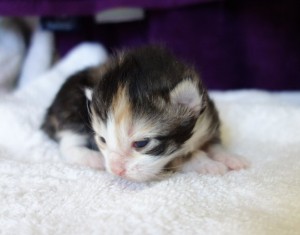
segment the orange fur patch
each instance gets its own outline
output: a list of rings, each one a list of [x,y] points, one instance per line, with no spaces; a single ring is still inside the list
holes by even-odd
[[[129,98],[125,87],[120,87],[117,92],[117,93],[114,97],[112,104],[112,113],[114,118],[115,124],[117,130],[124,130],[125,127],[126,129],[127,134],[132,128],[132,115],[133,117],[131,105],[129,102]]]

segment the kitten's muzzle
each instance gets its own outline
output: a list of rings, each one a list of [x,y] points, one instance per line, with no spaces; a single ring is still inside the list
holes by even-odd
[[[122,177],[125,176],[126,172],[126,169],[124,167],[117,165],[112,165],[111,168],[112,173],[114,174]]]
[[[112,152],[109,156],[110,159],[109,164],[109,168],[111,172],[112,173],[119,176],[125,176],[126,172],[126,165],[124,159],[124,157],[116,153]]]

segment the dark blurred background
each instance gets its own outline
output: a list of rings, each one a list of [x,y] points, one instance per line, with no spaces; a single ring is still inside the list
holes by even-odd
[[[255,88],[271,90],[300,90],[300,12],[299,1],[293,0],[239,0],[107,0],[1,0],[0,5],[0,15],[13,16],[25,16],[32,15],[41,16],[42,27],[55,31],[55,44],[59,54],[63,55],[81,41],[99,41],[110,51],[117,48],[132,47],[149,43],[160,43],[165,45],[177,55],[193,65],[199,70],[206,85],[211,89],[234,89]],[[113,20],[114,15],[106,11],[121,7],[131,7],[138,8],[140,14],[130,19]]]

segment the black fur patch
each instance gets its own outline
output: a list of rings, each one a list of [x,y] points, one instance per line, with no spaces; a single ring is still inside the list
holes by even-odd
[[[65,130],[71,130],[75,132],[83,134],[90,135],[92,132],[90,125],[90,119],[88,109],[88,101],[86,97],[85,98],[84,88],[88,87],[92,88],[96,83],[91,75],[89,70],[85,70],[74,75],[67,80],[61,88],[52,104],[49,108],[46,115],[42,128],[51,138],[56,139],[58,132]]]

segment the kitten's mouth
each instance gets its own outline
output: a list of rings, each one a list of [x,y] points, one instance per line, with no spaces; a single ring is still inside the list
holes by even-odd
[[[111,173],[116,176],[127,180],[129,181],[136,182],[144,182],[149,181],[151,180],[150,176],[149,179],[147,176],[147,178],[140,176],[142,177],[131,176],[124,168],[124,170],[116,172],[115,173],[112,169]]]
[[[127,173],[126,175],[126,171],[122,172],[118,174],[114,173],[111,173],[117,177],[133,182],[144,182],[141,180],[137,179],[133,177],[130,177]]]
[[[167,172],[161,172],[155,175],[150,175],[144,176],[146,175],[141,174],[137,176],[131,176],[130,174],[126,173],[123,175],[115,175],[117,176],[132,182],[141,183],[156,181],[159,181],[166,178],[170,177],[173,173],[174,172],[169,171]]]
[[[117,165],[113,166],[111,166],[108,171],[112,174],[118,177],[134,182],[146,182],[160,180],[164,178],[168,175],[170,175],[170,172],[163,171],[159,172],[156,174],[146,174],[145,172],[138,170],[140,169],[134,168],[135,169],[129,168],[121,167]]]

